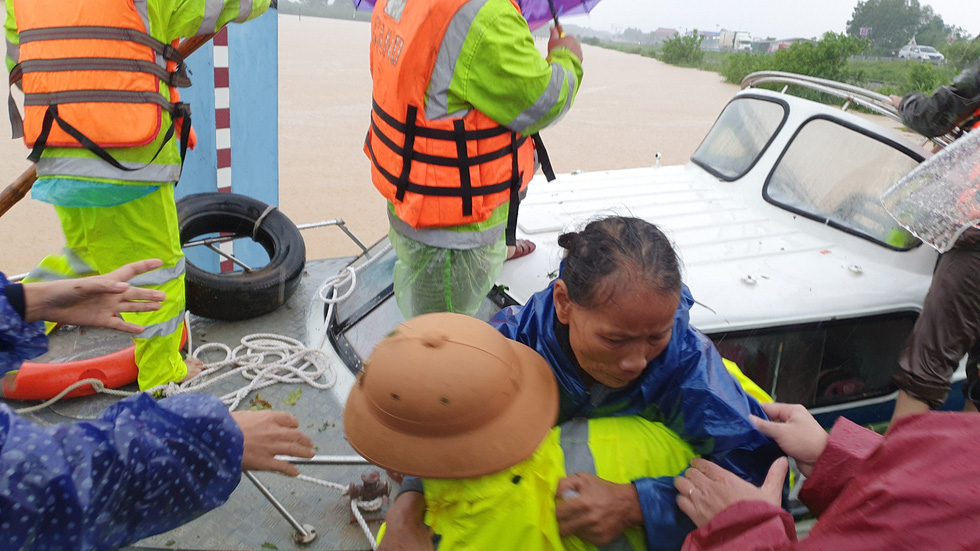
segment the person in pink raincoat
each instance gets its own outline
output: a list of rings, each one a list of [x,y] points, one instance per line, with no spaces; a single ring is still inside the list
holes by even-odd
[[[927,550],[932,551],[980,549],[980,525],[977,521],[980,491],[980,463],[976,460],[980,447],[980,418],[971,413],[932,412],[909,415],[894,422],[885,437],[840,417],[828,435],[802,405],[762,404],[771,421],[753,419],[760,431],[774,439],[786,453],[793,457],[806,479],[799,497],[819,519],[806,538],[798,541],[792,517],[778,505],[787,461],[777,461],[760,489],[708,461],[695,458],[684,476],[675,479],[679,506],[699,527],[685,539],[684,551],[763,550]]]

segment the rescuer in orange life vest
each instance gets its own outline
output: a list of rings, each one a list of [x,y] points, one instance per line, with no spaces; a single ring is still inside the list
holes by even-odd
[[[405,317],[441,311],[475,314],[508,256],[507,244],[518,246],[513,254],[526,254],[534,244],[514,239],[518,199],[535,171],[536,152],[544,163],[545,155],[535,132],[560,120],[570,108],[583,77],[581,48],[576,39],[552,29],[547,58],[541,56],[515,1],[489,0],[480,4],[463,0],[378,0],[372,15],[371,71],[373,79],[373,110],[364,150],[372,162],[372,183],[388,201],[389,237],[398,257],[394,270],[396,300]]]
[[[6,0],[7,65],[13,81],[22,84],[25,109],[23,120],[11,99],[11,122],[15,137],[24,136],[38,175],[31,197],[55,205],[67,242],[64,254],[46,257],[24,282],[45,281],[109,273],[130,262],[147,258],[163,259],[162,268],[141,276],[133,284],[166,292],[167,297],[158,311],[122,314],[128,320],[146,328],[134,341],[141,390],[195,376],[202,368],[199,360],[185,362],[179,351],[184,310],[184,258],[180,243],[174,193],[186,148],[192,145],[188,105],[180,103],[175,87],[190,85],[180,55],[174,47],[179,38],[213,33],[232,20],[240,22],[256,18],[269,8],[270,0],[79,0],[53,2],[49,0]]]
[[[940,256],[920,315],[899,357],[900,371],[893,377],[899,390],[893,421],[903,416],[942,406],[950,389],[950,378],[964,355],[971,351],[964,391],[966,395],[966,410],[975,412],[980,403],[980,373],[977,366],[980,361],[980,228],[967,228],[957,239],[952,248]],[[980,124],[980,58],[955,77],[952,85],[938,88],[931,96],[912,94],[903,97],[891,96],[892,104],[897,107],[904,123],[910,128],[925,136],[937,136],[956,131],[975,131]],[[980,197],[975,195],[962,207],[975,208]]]

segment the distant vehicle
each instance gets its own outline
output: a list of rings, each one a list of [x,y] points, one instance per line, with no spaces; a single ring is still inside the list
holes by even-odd
[[[942,64],[946,61],[944,55],[931,46],[905,45],[898,53],[898,59],[904,59],[924,61],[928,61],[935,64]]]
[[[738,51],[751,51],[753,39],[748,32],[740,31],[721,31],[719,38],[719,48],[724,49]]]

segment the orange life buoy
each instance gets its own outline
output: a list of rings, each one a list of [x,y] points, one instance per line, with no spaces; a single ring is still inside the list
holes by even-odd
[[[24,362],[18,370],[10,372],[3,377],[2,387],[5,398],[19,400],[46,400],[52,398],[72,384],[78,381],[91,378],[100,379],[106,388],[118,388],[137,381],[138,371],[135,361],[135,346],[131,346],[106,355],[73,361],[48,363],[40,362]],[[90,385],[84,385],[69,393],[64,397],[79,397],[93,394],[97,391]],[[185,345],[188,335],[188,328],[185,322],[181,340],[181,347]]]

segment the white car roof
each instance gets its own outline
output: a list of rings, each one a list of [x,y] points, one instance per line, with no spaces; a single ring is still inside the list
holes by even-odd
[[[736,330],[918,309],[928,288],[937,253],[924,245],[900,252],[769,204],[762,196],[762,185],[794,132],[806,120],[814,116],[844,121],[865,133],[914,147],[898,134],[839,109],[764,90],[752,89],[738,94],[778,98],[790,107],[786,122],[758,161],[744,176],[733,182],[723,182],[695,164],[561,175],[552,183],[539,176],[532,181],[526,198],[521,204],[518,224],[519,236],[533,240],[539,248],[534,254],[506,263],[499,281],[520,302],[545,286],[557,273],[561,252],[556,239],[561,232],[578,229],[590,220],[606,214],[636,215],[659,225],[675,244],[683,263],[683,278],[700,304],[691,311],[693,324],[706,332]]]

